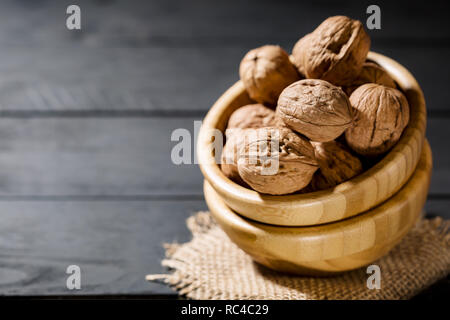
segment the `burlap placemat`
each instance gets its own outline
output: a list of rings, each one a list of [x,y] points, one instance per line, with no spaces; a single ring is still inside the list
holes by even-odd
[[[297,300],[310,299],[408,299],[435,282],[450,273],[450,220],[445,221],[439,218],[421,220],[389,254],[375,262],[381,268],[381,289],[368,289],[366,267],[331,277],[307,277],[287,275],[270,270],[253,262],[251,258],[230,241],[226,235],[217,225],[208,212],[200,212],[187,219],[187,224],[193,235],[193,239],[187,243],[166,245],[166,259],[161,263],[172,270],[171,274],[146,276],[148,281],[163,281],[176,289],[180,294],[192,299],[293,299]]]

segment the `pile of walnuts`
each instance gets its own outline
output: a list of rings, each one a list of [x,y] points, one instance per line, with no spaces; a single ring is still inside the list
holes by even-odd
[[[325,20],[311,33],[300,39],[295,45],[290,56],[280,46],[268,45],[254,49],[247,53],[241,62],[239,71],[240,77],[250,97],[255,103],[238,108],[229,119],[226,133],[227,141],[223,150],[221,166],[223,173],[233,181],[262,193],[278,195],[299,192],[303,193],[331,188],[361,173],[364,169],[362,159],[377,159],[396,144],[409,121],[409,104],[403,93],[397,89],[396,83],[382,67],[366,59],[370,48],[370,39],[360,22],[344,16],[335,16]],[[277,160],[277,171],[267,170]],[[251,157],[256,152],[260,157],[256,160]]]

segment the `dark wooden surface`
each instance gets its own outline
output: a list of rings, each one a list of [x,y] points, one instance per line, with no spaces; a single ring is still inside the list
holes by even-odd
[[[202,177],[196,165],[175,166],[170,160],[171,132],[178,127],[193,131],[194,121],[200,120],[219,95],[238,79],[238,64],[245,52],[254,47],[268,43],[277,43],[290,50],[297,38],[310,31],[327,16],[342,14],[365,20],[368,1],[342,2],[317,0],[309,3],[297,1],[161,1],[77,1],[82,11],[82,31],[68,31],[65,27],[65,10],[71,1],[9,1],[0,2],[0,295],[69,295],[73,294],[175,296],[163,285],[144,282],[145,274],[166,272],[159,264],[164,255],[163,242],[187,241],[190,236],[184,220],[195,211],[206,209],[202,194]],[[450,133],[450,62],[450,39],[447,2],[412,3],[408,1],[382,1],[382,30],[370,32],[373,50],[389,55],[410,69],[423,87],[429,111],[428,136],[433,150],[434,170],[427,210],[430,214],[450,218],[450,152],[448,140]],[[75,292],[66,290],[66,267],[75,263],[82,268],[82,290]],[[418,297],[428,299],[448,294],[449,282],[444,280]]]

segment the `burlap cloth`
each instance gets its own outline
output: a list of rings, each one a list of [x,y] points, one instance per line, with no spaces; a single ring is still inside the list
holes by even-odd
[[[276,272],[257,264],[233,243],[228,238],[207,212],[200,212],[187,219],[187,224],[193,235],[193,239],[187,243],[166,245],[166,259],[162,260],[162,265],[171,269],[173,273],[162,275],[148,275],[147,281],[163,281],[177,290],[180,294],[192,299],[293,299],[297,300],[310,299],[408,299],[450,273],[450,220],[445,221],[440,218],[420,220],[402,241],[387,255],[375,262],[381,268],[381,289],[368,289],[366,267],[331,277],[305,277],[288,275]]]

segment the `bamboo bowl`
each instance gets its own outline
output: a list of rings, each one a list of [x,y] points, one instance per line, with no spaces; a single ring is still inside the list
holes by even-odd
[[[225,204],[238,213],[253,220],[269,224],[283,226],[308,226],[328,223],[345,219],[366,211],[385,201],[395,194],[410,178],[418,162],[423,147],[426,124],[426,112],[425,103],[422,91],[414,77],[403,66],[391,59],[380,54],[370,52],[367,58],[382,66],[392,77],[396,81],[408,100],[411,114],[410,121],[401,138],[394,148],[381,160],[374,166],[358,176],[331,189],[311,193],[277,196],[263,195],[239,185],[224,176],[217,164],[216,158],[221,156],[215,154],[212,142],[215,129],[224,132],[229,117],[233,111],[246,104],[252,103],[240,80],[224,93],[217,101],[206,115],[199,133],[197,145],[197,153],[200,168],[205,178]]]
[[[413,176],[398,193],[382,204],[360,215],[341,221],[318,226],[290,227],[273,226],[256,222],[242,217],[231,210],[209,182],[205,180],[204,191],[206,201],[214,218],[229,237],[234,242],[256,261],[270,268],[280,271],[305,275],[321,275],[340,272],[355,269],[371,263],[385,254],[402,239],[419,218],[427,196],[432,166],[431,151],[427,141],[424,146],[422,156]]]

